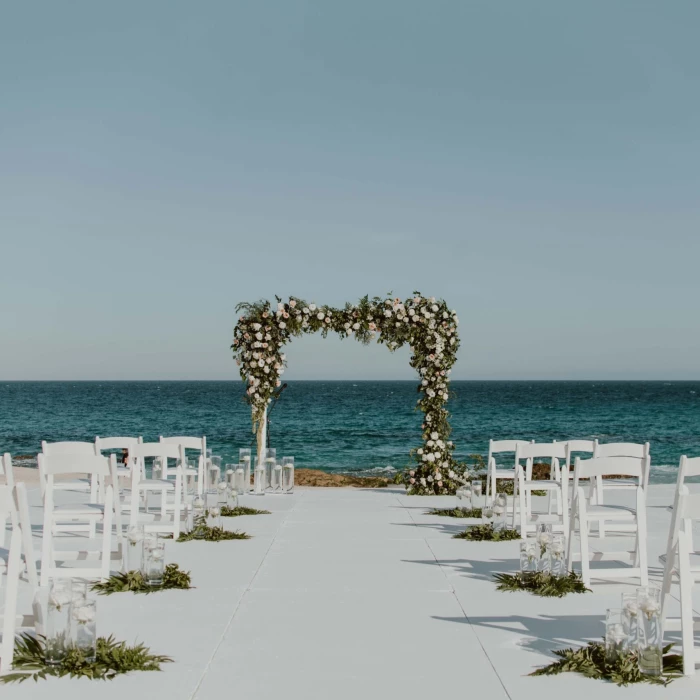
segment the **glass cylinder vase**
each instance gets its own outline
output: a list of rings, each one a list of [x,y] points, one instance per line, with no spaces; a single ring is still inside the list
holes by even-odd
[[[656,587],[644,587],[637,590],[638,658],[639,669],[642,674],[652,676],[660,676],[663,670],[663,638],[660,614],[661,610],[660,599],[660,589]]]
[[[207,525],[211,528],[221,528],[221,507],[217,504],[209,508],[207,521]]]
[[[637,652],[639,647],[638,638],[638,613],[637,594],[636,593],[622,593],[622,599],[623,621],[625,626],[625,630],[627,637],[626,647],[629,652]]]
[[[265,451],[265,465],[264,488],[266,490],[273,490],[273,481],[274,471],[276,464],[276,448],[267,448]]]
[[[73,635],[72,643],[82,652],[88,662],[94,662],[96,657],[96,643],[97,639],[96,624],[96,601],[85,598],[75,603],[71,607],[71,611]]]
[[[551,573],[551,557],[550,546],[552,542],[552,524],[542,523],[537,526],[537,531],[536,538],[540,549],[539,554],[540,556],[538,570],[543,573]]]
[[[294,475],[295,465],[293,456],[285,456],[282,460],[282,491],[287,494],[292,493],[294,488]]]
[[[243,475],[239,477],[238,475],[236,476],[242,480],[237,483],[237,489],[240,494],[248,493],[251,489],[251,468],[252,464],[251,459],[251,449],[247,448],[241,448],[239,451],[239,463],[238,470],[243,469]]]
[[[566,561],[566,537],[563,535],[553,535],[549,548],[551,573],[553,577],[562,578],[568,576]]]
[[[536,573],[538,569],[539,555],[539,546],[534,538],[529,538],[520,541],[520,571],[525,574],[529,574]]]
[[[201,539],[205,536],[206,520],[206,504],[204,498],[201,496],[195,496],[192,505],[192,531],[194,539]]]
[[[72,589],[71,579],[56,579],[51,582],[49,594],[45,632],[46,639],[45,653],[46,663],[50,665],[57,665],[62,661],[66,654],[70,641]]]
[[[221,473],[222,457],[214,455],[210,459],[207,468],[207,491],[212,494],[216,493],[217,485],[221,479]]]
[[[233,488],[228,490],[227,495],[227,501],[226,505],[227,505],[229,509],[234,509],[238,507],[238,494],[237,489]]]
[[[217,503],[220,507],[227,504],[229,487],[226,481],[222,480],[217,484]]]
[[[624,626],[623,613],[622,609],[607,609],[606,615],[605,654],[606,662],[613,663],[626,653],[626,643],[627,637]]]
[[[143,547],[144,528],[141,524],[130,528],[127,533],[127,547],[125,567],[127,571],[138,571],[141,567]]]
[[[472,489],[473,507],[481,507],[482,489],[482,483],[479,479],[471,482]]]
[[[156,587],[162,585],[165,566],[165,544],[157,534],[149,534],[144,538],[143,561],[141,572],[145,582],[149,586]]]

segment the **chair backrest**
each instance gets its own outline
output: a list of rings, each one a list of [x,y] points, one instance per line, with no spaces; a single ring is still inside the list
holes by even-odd
[[[641,458],[620,456],[622,457],[594,457],[587,460],[583,460],[577,457],[575,461],[574,480],[574,498],[576,498],[576,491],[579,486],[579,480],[584,478],[591,479],[598,477],[617,475],[637,479],[639,487],[643,486],[643,482],[647,458]]]
[[[46,455],[52,456],[61,455],[74,455],[78,454],[85,455],[96,455],[95,443],[90,442],[72,441],[56,442],[50,443],[42,440],[42,452]]]
[[[679,516],[679,503],[682,491],[689,492],[684,479],[700,476],[700,457],[689,458],[684,455],[681,456],[679,465],[670,526],[667,541],[666,556],[672,556],[672,550],[675,545],[678,533],[680,523]],[[692,543],[692,529],[689,534]]]
[[[517,440],[489,440],[489,449],[487,463],[487,469],[495,468],[495,455],[499,453],[515,453],[519,445],[520,446],[530,444],[535,441]],[[517,464],[517,461],[512,464]]]
[[[160,457],[165,459],[169,458],[176,459],[180,459],[182,454],[181,448],[179,444],[171,444],[150,442],[152,443],[141,443],[133,446],[129,451],[129,456],[130,460],[135,459],[142,459],[152,457]]]
[[[568,440],[563,442],[569,449],[569,453],[578,452],[584,452],[593,454],[598,443],[597,439],[591,440],[573,439],[575,440]]]
[[[105,450],[130,450],[134,445],[142,443],[142,437],[108,437],[102,438],[98,436],[95,440],[95,447],[98,453]]]
[[[602,444],[598,443],[594,452],[594,457],[630,457],[641,458],[648,457],[650,453],[650,443],[641,444],[633,443],[612,443]]]
[[[545,443],[533,443],[521,444],[516,450],[516,460],[527,459],[543,458],[558,459],[564,459],[566,456],[566,443],[561,442]]]
[[[0,462],[0,475],[5,476],[5,484],[11,488],[15,487],[14,486],[14,477],[13,470],[12,461],[10,453],[4,453]]]
[[[204,457],[206,454],[206,437],[174,436],[168,437],[160,436],[159,441],[165,444],[172,444],[181,445],[186,449],[192,449],[200,451]]]
[[[94,454],[94,443],[93,446],[93,454],[61,454],[53,456],[42,453],[38,454],[38,462],[45,477],[53,483],[54,475],[74,473],[85,475],[94,475],[100,477],[109,476],[109,463],[106,457]]]

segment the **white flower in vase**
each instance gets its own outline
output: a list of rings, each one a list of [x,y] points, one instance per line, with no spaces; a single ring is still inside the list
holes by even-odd
[[[75,606],[72,611],[72,616],[74,620],[80,624],[87,625],[95,620],[95,610],[94,606],[83,606]]]
[[[49,605],[59,611],[61,610],[64,605],[69,605],[72,601],[72,592],[67,589],[61,589],[52,592],[49,598]]]

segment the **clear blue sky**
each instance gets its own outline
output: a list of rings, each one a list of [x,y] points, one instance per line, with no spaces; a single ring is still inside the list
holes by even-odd
[[[444,298],[461,314],[462,349],[454,378],[700,378],[700,79],[700,2],[591,1],[347,0],[56,2],[4,3],[0,36],[0,379],[228,378],[237,376],[229,349],[237,302],[292,293],[320,303],[340,304],[368,293],[408,295],[415,289]],[[412,378],[407,356],[318,336],[291,344],[287,378]]]

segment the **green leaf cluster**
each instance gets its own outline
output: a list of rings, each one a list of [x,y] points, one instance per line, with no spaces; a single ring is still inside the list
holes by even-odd
[[[514,574],[498,573],[493,576],[498,583],[497,590],[502,591],[527,591],[541,597],[562,597],[570,593],[585,593],[590,591],[584,584],[579,574],[572,571],[568,575],[561,577],[552,576],[549,572],[521,572]]]
[[[518,530],[510,529],[495,530],[492,524],[486,525],[477,525],[469,527],[461,533],[453,535],[453,538],[460,539],[464,539],[472,541],[509,541],[521,539]]]
[[[129,647],[125,642],[116,642],[112,636],[107,638],[99,637],[96,642],[96,657],[94,661],[86,659],[84,652],[76,647],[71,647],[60,664],[50,665],[46,663],[45,638],[40,635],[35,637],[25,633],[16,639],[12,671],[0,677],[2,683],[22,682],[29,679],[37,681],[51,676],[108,680],[131,671],[160,671],[161,664],[173,661],[170,657],[151,654],[149,648],[141,644]]]
[[[228,531],[219,527],[212,527],[204,525],[204,526],[195,527],[193,530],[187,533],[181,533],[177,540],[178,542],[197,541],[205,541],[216,542],[228,540],[244,540],[252,538],[247,533],[238,531]]]
[[[239,506],[232,508],[224,505],[221,509],[221,517],[234,517],[246,515],[255,515],[270,514],[270,511],[257,509],[243,506]]]
[[[162,584],[158,586],[150,586],[145,580],[140,571],[131,571],[110,576],[106,581],[96,582],[91,586],[91,590],[101,595],[109,595],[120,592],[149,593],[171,589],[177,589],[186,590],[191,588],[191,573],[180,570],[178,564],[166,564]]]
[[[474,508],[470,509],[462,508],[452,508],[440,509],[436,508],[428,511],[426,514],[448,517],[459,518],[481,518],[482,512],[482,508]]]
[[[570,648],[552,651],[560,659],[529,674],[533,676],[555,675],[567,672],[577,673],[587,677],[608,681],[621,686],[638,683],[648,683],[664,686],[683,675],[682,656],[668,653],[673,645],[667,645],[663,650],[663,671],[661,676],[651,676],[640,673],[638,666],[638,654],[634,652],[618,656],[614,661],[606,661],[605,643],[596,642],[577,649]]]

